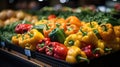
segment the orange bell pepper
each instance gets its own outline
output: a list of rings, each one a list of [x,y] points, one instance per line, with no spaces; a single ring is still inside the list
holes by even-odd
[[[72,24],[68,26],[67,25],[67,30],[65,32],[66,36],[67,35],[73,34],[78,32],[79,28],[80,27],[75,26],[77,25]]]
[[[55,22],[56,26],[60,28],[60,29],[64,29],[64,31],[67,30],[66,26],[66,22],[64,18],[57,18]]]
[[[48,37],[48,34],[56,27],[54,22],[50,22],[46,24],[44,25],[46,25],[43,29],[43,33],[45,37]]]
[[[67,23],[70,24],[74,24],[78,26],[78,27],[82,26],[82,24],[80,20],[75,16],[69,16],[66,20]]]

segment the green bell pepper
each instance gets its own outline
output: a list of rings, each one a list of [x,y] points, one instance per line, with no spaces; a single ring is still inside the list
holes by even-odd
[[[49,33],[49,36],[52,42],[53,41],[59,42],[63,44],[65,40],[66,36],[63,30],[63,29],[56,28]]]

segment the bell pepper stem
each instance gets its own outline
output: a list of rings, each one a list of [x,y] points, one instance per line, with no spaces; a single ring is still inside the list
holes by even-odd
[[[95,53],[95,52],[100,50],[100,48],[95,48],[97,49],[93,50],[94,55]]]
[[[24,35],[22,35],[22,40],[24,40]]]
[[[80,28],[80,32],[81,31],[83,36],[87,35],[87,32],[83,32],[82,28]]]
[[[97,29],[94,29],[93,31],[96,35],[98,38],[98,39],[102,39]]]
[[[47,45],[47,47],[51,53],[53,50],[53,48],[52,47],[48,47]]]
[[[103,50],[107,51],[111,51],[113,49],[111,48],[106,48]]]
[[[107,31],[107,29],[106,25],[101,25],[102,29],[105,31]]]
[[[57,22],[56,27],[58,27],[59,29],[60,25],[59,22],[58,24]]]
[[[68,42],[70,46],[74,45],[74,41],[72,40],[71,40]]]
[[[49,30],[49,28],[47,24],[45,24],[46,28],[46,30]]]
[[[79,55],[77,57],[77,61],[80,62],[82,60],[87,61],[89,63],[91,61],[86,58],[82,57]]]
[[[44,45],[46,44],[43,43],[39,44],[39,47],[44,47]]]
[[[73,28],[68,28],[68,31],[71,31],[72,29]]]
[[[91,22],[90,23],[90,27],[93,28],[93,26]]]
[[[30,37],[31,39],[33,37],[33,33],[32,35],[29,31],[28,34]]]

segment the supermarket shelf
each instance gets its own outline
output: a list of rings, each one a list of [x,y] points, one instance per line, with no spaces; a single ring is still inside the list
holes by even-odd
[[[10,58],[13,60],[17,61],[17,62],[25,64],[26,65],[22,66],[22,67],[26,66],[25,67],[27,66],[32,67],[52,67],[49,65],[44,63],[33,58],[30,58],[30,60],[27,58],[28,57],[24,55],[13,50],[11,51],[6,50],[8,49],[1,49],[0,47],[0,54],[1,54]],[[18,67],[19,67],[19,65],[17,66]],[[4,64],[5,64],[5,63],[4,62]],[[0,64],[0,66],[1,66],[1,65]],[[21,64],[20,66],[21,67]]]
[[[89,64],[85,62],[78,63],[72,64],[66,62],[62,60],[56,59],[53,57],[48,56],[44,54],[40,53],[36,51],[31,51],[31,56],[30,58],[25,55],[25,49],[22,48],[18,46],[11,44],[13,43],[6,42],[4,47],[1,47],[0,50],[0,54],[4,54],[4,56],[6,56],[12,59],[13,60],[18,61],[25,64],[26,65],[28,66],[19,66],[22,67],[78,67],[82,66],[87,67],[110,67],[108,66],[113,67],[120,67],[120,57],[119,59],[120,55],[120,51],[115,52],[108,55],[102,56],[101,57],[90,60],[90,63]],[[2,67],[6,67],[7,66],[3,66]],[[0,67],[1,67],[1,66],[0,64]]]

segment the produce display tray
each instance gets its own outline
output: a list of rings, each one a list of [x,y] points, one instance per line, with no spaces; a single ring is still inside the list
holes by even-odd
[[[76,67],[81,66],[88,67],[92,66],[93,67],[106,67],[111,66],[109,67],[113,66],[111,67],[117,67],[115,66],[120,67],[120,57],[119,59],[120,55],[120,51],[114,52],[107,55],[102,56],[98,58],[91,59],[90,62],[91,63],[83,62],[72,64],[68,63],[63,60],[60,60],[53,57],[48,56],[44,54],[42,54],[36,51],[29,51],[31,52],[31,56],[30,57],[43,62],[52,66],[53,67]],[[27,55],[25,53],[25,49],[22,48],[18,46],[14,45],[11,43],[6,41],[5,44],[5,48],[9,49],[10,50],[14,50],[22,54]]]

